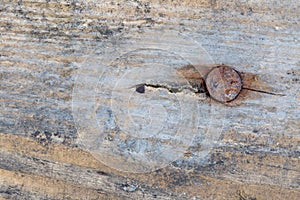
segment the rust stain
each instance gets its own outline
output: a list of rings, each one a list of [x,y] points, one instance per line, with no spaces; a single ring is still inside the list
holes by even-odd
[[[240,105],[247,99],[256,99],[260,97],[260,94],[265,94],[281,96],[286,96],[283,94],[272,93],[272,87],[265,83],[257,74],[246,72],[241,72],[236,70],[230,66],[222,65],[218,65],[202,66],[203,69],[206,69],[206,74],[201,74],[204,72],[200,72],[192,65],[187,65],[177,70],[177,73],[187,79],[190,85],[191,84],[193,88],[198,87],[198,93],[205,93],[210,96],[213,101],[209,101],[212,103],[215,101],[223,104],[229,106],[236,106]],[[230,73],[231,75],[228,80],[234,81],[234,84],[229,83],[229,82],[225,84],[222,91],[224,94],[224,98],[221,98],[222,94],[214,89],[212,84],[209,83],[214,75],[214,81],[221,82],[226,79],[219,73],[217,77],[214,73],[210,78],[209,75],[214,69],[219,68],[224,68],[224,67],[233,69],[240,76],[234,76]],[[225,98],[227,92],[234,92],[233,98]]]

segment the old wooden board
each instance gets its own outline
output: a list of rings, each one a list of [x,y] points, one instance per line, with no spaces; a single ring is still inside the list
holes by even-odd
[[[127,1],[35,1],[16,1],[0,0],[0,193],[0,199],[287,199],[300,199],[300,193],[300,60],[299,0],[284,1],[273,0],[269,1],[216,1],[210,0],[156,1],[133,0]],[[166,124],[173,120],[184,119],[186,123],[177,127],[184,149],[179,149],[175,139],[171,137],[170,148],[164,157],[173,160],[157,170],[141,173],[125,172],[130,167],[138,167],[128,171],[140,170],[139,166],[122,160],[122,156],[112,157],[109,150],[97,156],[98,143],[89,149],[86,144],[90,144],[95,123],[89,118],[82,120],[83,112],[78,111],[78,107],[86,108],[93,98],[95,105],[105,105],[109,96],[117,100],[112,113],[139,105],[141,99],[153,94],[155,102],[169,109],[167,113],[173,116]],[[172,84],[188,86],[200,77],[205,75],[214,65],[223,63],[232,66],[241,73],[245,87],[268,92],[264,93],[244,89],[237,99],[228,104],[221,104],[202,94],[193,94],[190,90],[182,93],[173,93]],[[140,76],[135,76],[137,72],[148,72],[147,80],[156,80],[166,88],[153,87],[149,82],[145,94],[137,94],[134,87],[127,87],[143,81]],[[104,72],[93,66],[99,61],[108,61],[119,53],[125,55],[104,69],[105,78],[99,74]],[[138,122],[156,125],[168,115],[156,108],[156,118]],[[193,126],[188,123],[186,112],[200,120]],[[105,121],[110,119],[110,115],[101,115],[103,110],[98,109],[96,113]],[[136,104],[119,101],[128,98],[128,90]],[[142,133],[148,137],[153,129],[142,129]],[[180,114],[184,113],[183,118],[176,118],[177,108],[181,108]],[[166,64],[174,67],[174,71],[164,71]],[[126,66],[129,71],[119,71],[118,65]],[[198,57],[193,55],[198,51],[204,53]],[[170,135],[156,134],[163,139]],[[112,135],[107,135],[108,140],[114,141]],[[196,72],[190,68],[191,64],[197,68]],[[80,82],[79,77],[85,78],[86,82]],[[109,93],[111,86],[116,93]],[[128,126],[128,131],[137,127]],[[163,104],[167,100],[173,104]],[[195,139],[189,144],[186,140]],[[182,97],[180,105],[176,103]],[[126,125],[126,118],[121,122]]]

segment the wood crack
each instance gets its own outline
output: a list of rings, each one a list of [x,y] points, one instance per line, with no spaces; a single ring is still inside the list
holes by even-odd
[[[200,93],[207,93],[203,85],[199,84],[192,84],[188,85],[174,86],[159,84],[155,84],[145,83],[143,84],[139,84],[135,86],[138,93],[144,93],[145,91],[145,87],[149,87],[159,89],[159,88],[166,89],[168,92],[173,93],[180,93],[184,90],[188,90],[195,94]]]
[[[244,87],[241,89],[243,89],[256,92],[261,93],[272,95],[279,96],[287,96],[285,94],[275,93],[261,90],[249,88]]]

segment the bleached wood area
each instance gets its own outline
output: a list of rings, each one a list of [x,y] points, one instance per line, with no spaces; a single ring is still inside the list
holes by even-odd
[[[0,0],[0,199],[241,199],[300,199],[300,24],[300,4],[298,0],[281,1],[277,0],[266,1],[252,0],[243,1],[191,0],[148,1],[144,0],[93,1],[11,0]],[[241,73],[245,87],[259,91],[243,89],[237,99],[227,104],[216,102],[203,93],[194,93],[191,85],[196,84],[215,64],[225,64],[233,67]],[[115,123],[120,123],[128,132],[132,131],[138,137],[151,137],[154,132],[157,138],[168,142],[168,148],[151,147],[154,152],[158,148],[160,157],[153,163],[147,159],[152,158],[157,154],[146,154],[142,157],[135,156],[141,165],[122,154],[122,150],[135,151],[139,143],[135,141],[135,146],[120,147],[129,136],[117,131],[112,134],[102,135],[108,150],[97,153],[99,135],[92,134],[111,120],[116,112]],[[150,124],[144,129],[128,123],[125,113],[134,108],[132,118],[138,124]],[[151,118],[139,119],[145,113],[144,106],[151,105],[156,102]],[[146,92],[142,94],[136,93],[134,85],[146,82]],[[105,61],[112,64],[98,70],[100,63]],[[173,127],[178,132],[174,137],[167,132]],[[105,109],[113,102],[112,114]],[[114,142],[118,151],[110,148],[110,142]],[[197,58],[197,51],[203,54]],[[162,129],[160,119],[165,125]],[[195,117],[198,121],[193,123]]]

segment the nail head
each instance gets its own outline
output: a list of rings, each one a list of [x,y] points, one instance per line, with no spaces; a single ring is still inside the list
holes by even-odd
[[[222,65],[212,69],[208,74],[206,78],[206,86],[209,93],[212,98],[220,102],[224,103],[229,102],[235,99],[239,94],[242,88],[242,80],[240,75],[236,70],[231,67],[223,65]]]

